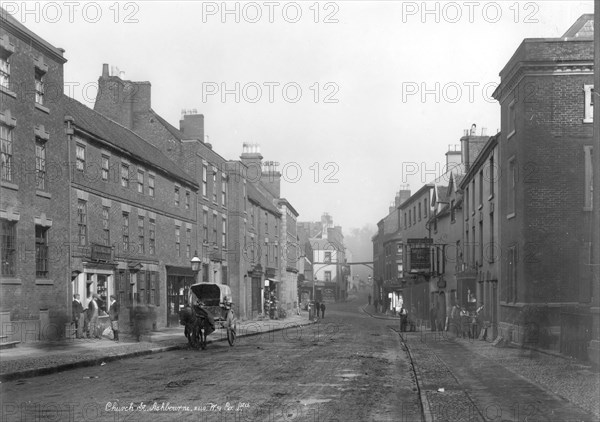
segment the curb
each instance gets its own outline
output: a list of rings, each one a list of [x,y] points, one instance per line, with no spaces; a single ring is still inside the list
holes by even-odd
[[[187,340],[185,343],[177,344],[173,344],[166,346],[152,348],[148,350],[125,352],[113,355],[88,359],[80,361],[56,365],[30,369],[2,374],[0,376],[0,382],[11,381],[17,379],[29,378],[61,372],[67,370],[99,365],[104,362],[110,362],[130,358],[188,348]],[[260,331],[238,335],[238,338],[255,336],[270,332],[276,332],[291,328],[295,328],[315,324],[314,320],[306,323],[296,323],[264,331]],[[222,338],[207,340],[207,345],[218,342],[226,341],[226,336]]]
[[[368,311],[363,307],[362,306],[361,310],[368,315],[373,318],[380,319],[389,320],[400,321],[400,318],[392,317],[381,316],[377,316],[373,314]]]

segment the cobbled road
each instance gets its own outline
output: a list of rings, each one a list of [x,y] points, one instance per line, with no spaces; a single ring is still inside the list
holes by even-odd
[[[206,350],[182,350],[111,362],[101,366],[73,370],[51,375],[2,383],[2,421],[217,421],[357,421],[422,421],[421,407],[410,361],[397,333],[392,328],[393,321],[372,318],[360,311],[359,306],[365,303],[361,295],[358,301],[329,305],[324,320],[310,326],[240,338],[232,348],[225,342],[211,343]]]

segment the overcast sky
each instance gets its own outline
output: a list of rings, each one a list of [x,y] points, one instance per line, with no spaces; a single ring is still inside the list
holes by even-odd
[[[33,31],[66,52],[65,78],[71,96],[93,107],[95,85],[105,62],[125,72],[125,79],[152,82],[152,108],[178,128],[182,109],[195,109],[205,116],[205,129],[215,150],[227,159],[238,159],[244,142],[259,143],[265,160],[278,161],[283,172],[282,193],[300,213],[300,220],[318,220],[322,212],[330,212],[335,223],[347,229],[377,223],[386,213],[395,193],[406,182],[414,192],[441,171],[449,145],[457,145],[464,130],[474,123],[492,136],[500,126],[499,106],[491,98],[499,73],[525,37],[560,37],[582,13],[593,13],[593,1],[506,1],[440,2],[411,2],[389,1],[285,2],[227,2],[227,14],[221,2],[104,2],[71,2],[54,2],[29,5],[25,15],[22,2],[3,2],[3,7]],[[223,88],[230,91],[222,98]]]

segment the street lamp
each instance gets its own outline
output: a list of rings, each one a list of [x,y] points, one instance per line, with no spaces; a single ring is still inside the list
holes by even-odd
[[[202,260],[197,256],[197,251],[195,251],[193,258],[190,260],[192,269],[193,272],[199,273]]]

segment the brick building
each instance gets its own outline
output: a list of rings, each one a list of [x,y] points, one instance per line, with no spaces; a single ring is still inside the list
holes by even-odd
[[[1,258],[0,289],[0,321],[3,335],[14,341],[36,341],[42,339],[53,339],[63,335],[66,323],[70,323],[70,270],[65,264],[68,254],[68,183],[65,183],[69,170],[63,122],[64,116],[62,96],[63,80],[64,50],[55,47],[26,28],[4,10],[0,9],[0,251]]]
[[[494,94],[501,107],[501,135],[498,141],[500,178],[498,211],[500,224],[499,242],[502,264],[500,295],[500,333],[504,338],[517,342],[531,342],[577,356],[584,356],[591,330],[590,302],[592,294],[592,285],[590,260],[592,221],[592,102],[594,45],[593,40],[593,15],[583,15],[561,38],[525,39],[500,73],[501,82]]]
[[[109,296],[115,293],[121,306],[123,322],[128,323],[131,307],[137,304],[156,306],[157,326],[178,325],[179,291],[174,292],[168,281],[172,273],[188,275],[193,278],[189,263],[198,244],[197,205],[198,183],[161,152],[132,131],[72,99],[65,99],[66,123],[70,160],[73,164],[71,175],[71,192],[66,202],[70,205],[70,236],[73,247],[69,268],[72,272],[72,291],[86,298],[92,293],[98,293],[102,300],[99,307],[106,311]]]
[[[228,231],[230,220],[228,216],[228,208],[231,197],[229,193],[229,178],[227,172],[227,160],[214,151],[204,132],[204,116],[193,111],[184,113],[177,129],[153,110],[151,106],[151,82],[125,80],[123,73],[111,75],[108,64],[104,64],[99,81],[99,92],[93,109],[119,123],[137,134],[160,151],[185,171],[199,186],[198,195],[193,198],[198,203],[193,206],[197,213],[193,218],[197,221],[199,230],[197,247],[192,250],[192,254],[196,252],[202,261],[201,270],[198,278],[204,282],[229,284],[228,257],[230,252],[228,248]],[[188,260],[187,264],[179,266],[169,266],[167,270],[167,286],[169,307],[175,309],[184,302],[190,285],[196,282],[196,275],[192,271]],[[179,186],[174,186],[167,196],[179,195],[184,201],[184,190]],[[238,300],[237,292],[232,292],[234,303]]]

